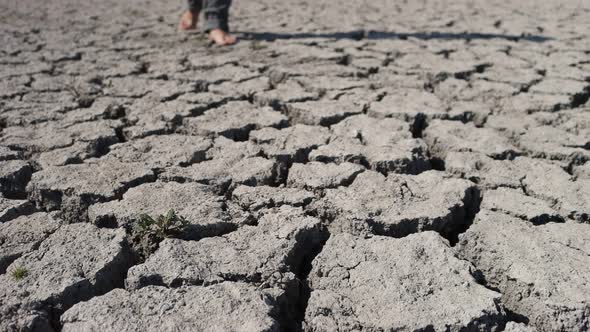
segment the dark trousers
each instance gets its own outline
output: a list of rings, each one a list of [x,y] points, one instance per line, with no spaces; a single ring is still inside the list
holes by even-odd
[[[221,29],[225,31],[229,31],[228,20],[229,14],[229,10],[232,0],[188,0],[188,9],[194,12],[199,12],[203,11],[204,17],[204,30],[207,32],[213,29]]]

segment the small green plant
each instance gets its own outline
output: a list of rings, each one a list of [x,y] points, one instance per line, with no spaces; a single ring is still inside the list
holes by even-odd
[[[16,267],[12,272],[12,275],[15,280],[21,280],[27,276],[28,274],[28,270],[25,268],[21,266],[18,266],[20,267]]]
[[[168,237],[171,237],[183,231],[183,229],[190,223],[184,217],[178,216],[174,210],[170,208],[165,215],[158,215],[155,219],[147,214],[142,214],[139,216],[139,220],[137,224],[139,229],[139,233],[144,235],[147,234],[152,234],[161,239]]]
[[[165,238],[179,236],[189,224],[188,220],[176,214],[174,210],[170,209],[164,215],[160,215],[155,218],[147,214],[141,214],[131,228],[131,244],[137,254],[140,261],[144,260],[157,250],[161,241]]]

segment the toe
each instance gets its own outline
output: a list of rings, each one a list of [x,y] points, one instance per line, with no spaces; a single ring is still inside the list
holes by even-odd
[[[237,39],[235,36],[227,35],[226,35],[224,39],[225,45],[231,45],[236,43]]]

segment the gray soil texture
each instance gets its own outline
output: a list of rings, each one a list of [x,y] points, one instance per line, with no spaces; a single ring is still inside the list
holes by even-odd
[[[137,0],[0,0],[0,332],[133,332],[137,331],[258,332],[590,332],[590,2],[585,0],[509,1],[279,0],[233,1],[229,24],[239,43],[226,47],[215,46],[200,30],[176,31],[187,0],[161,1]]]

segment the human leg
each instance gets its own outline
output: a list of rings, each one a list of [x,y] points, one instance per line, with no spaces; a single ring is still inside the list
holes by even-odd
[[[219,45],[227,45],[234,44],[237,40],[234,36],[229,35],[229,26],[228,22],[229,16],[229,10],[232,0],[204,0],[204,5],[203,7],[205,23],[203,30],[209,34],[209,39]]]
[[[229,9],[231,5],[232,1],[230,0],[204,0],[204,4],[203,9],[205,22],[204,31],[208,32],[214,29],[220,29],[224,31],[229,32],[228,18],[229,18]]]

